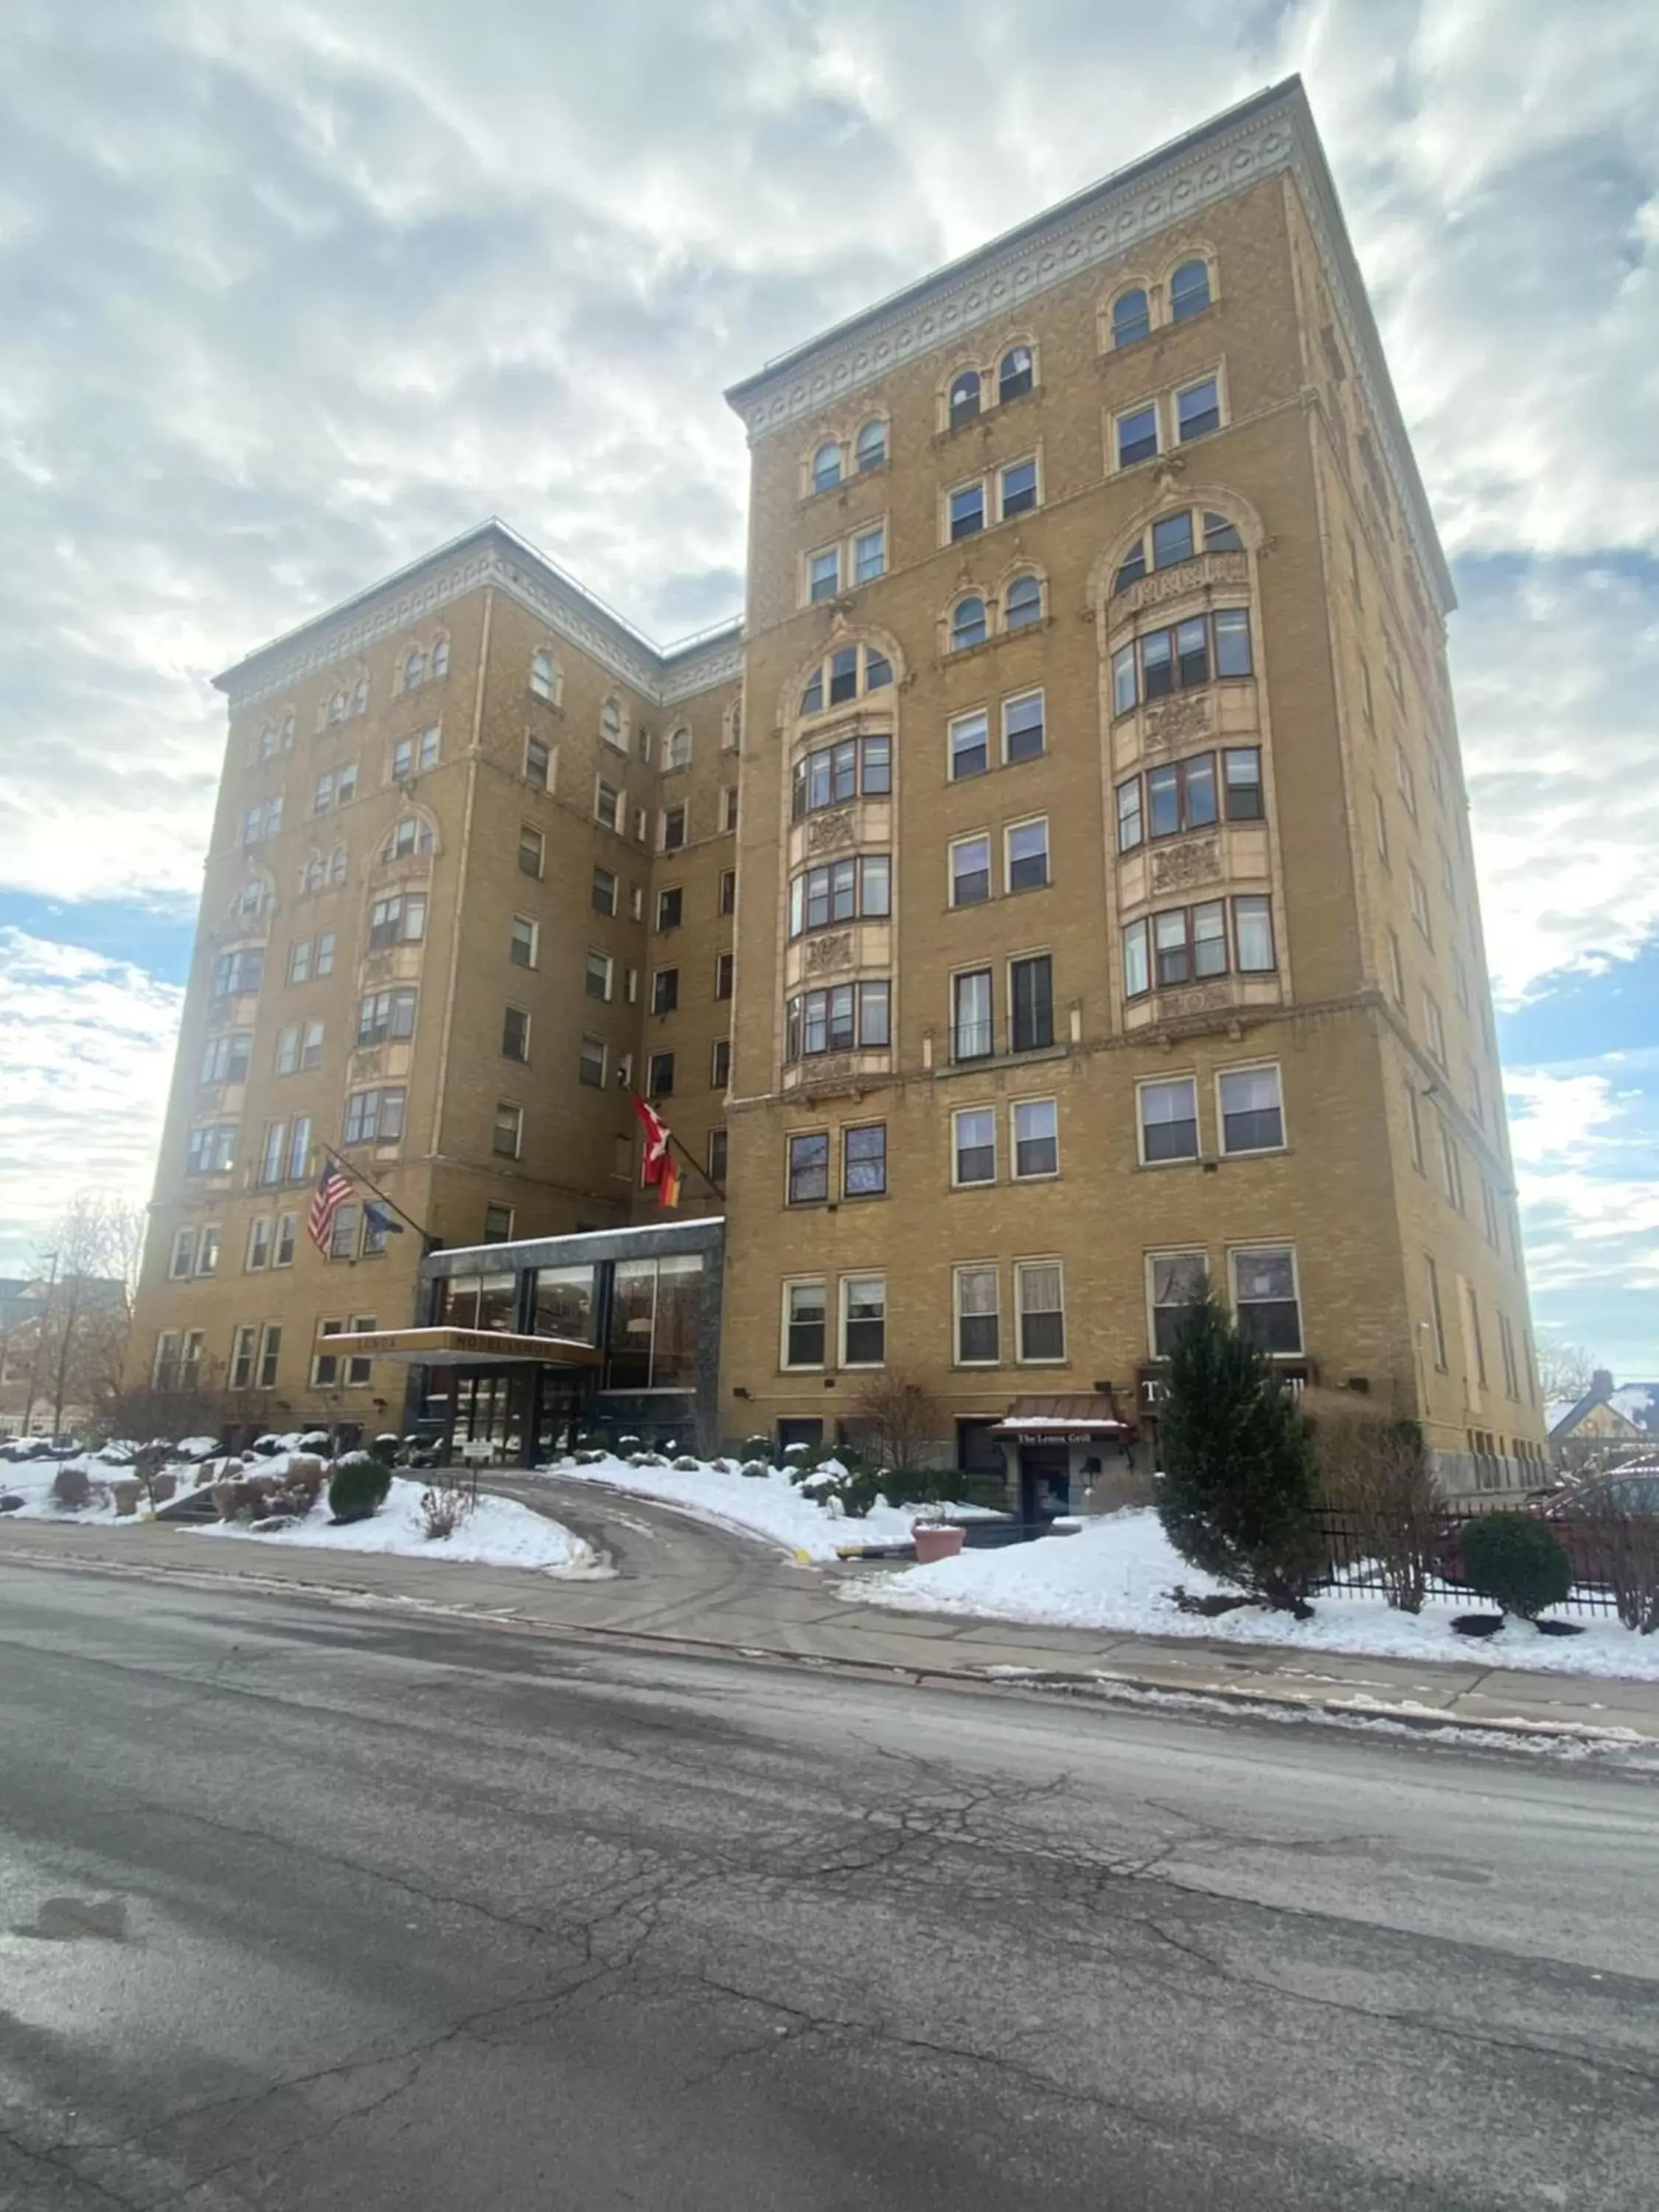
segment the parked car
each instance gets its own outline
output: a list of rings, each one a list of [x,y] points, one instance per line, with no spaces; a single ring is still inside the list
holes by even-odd
[[[1543,1520],[1555,1530],[1572,1564],[1576,1583],[1593,1583],[1607,1582],[1607,1522],[1629,1516],[1659,1516],[1659,1462],[1644,1462],[1595,1474],[1522,1501],[1515,1508]],[[1462,1520],[1449,1521],[1439,1548],[1438,1570],[1448,1582],[1460,1584],[1466,1581],[1461,1538]]]

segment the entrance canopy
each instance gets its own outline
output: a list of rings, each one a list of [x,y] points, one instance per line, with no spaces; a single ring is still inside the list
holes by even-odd
[[[343,1333],[317,1339],[318,1345],[334,1358],[362,1357],[388,1359],[412,1365],[475,1368],[513,1364],[553,1364],[588,1367],[599,1365],[602,1356],[597,1346],[571,1339],[444,1327],[428,1327],[388,1331]]]
[[[1073,1394],[1018,1396],[1009,1412],[990,1429],[991,1436],[1000,1440],[1030,1443],[1081,1442],[1127,1436],[1132,1425],[1121,1418],[1112,1394]]]

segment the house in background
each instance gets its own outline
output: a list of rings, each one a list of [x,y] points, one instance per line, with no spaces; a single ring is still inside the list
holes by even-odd
[[[1575,1472],[1595,1459],[1652,1445],[1659,1437],[1659,1430],[1644,1425],[1639,1416],[1644,1410],[1651,1421],[1659,1407],[1659,1386],[1630,1384],[1616,1389],[1611,1371],[1599,1369],[1592,1373],[1590,1389],[1577,1402],[1556,1401],[1546,1407],[1548,1447],[1556,1468]]]

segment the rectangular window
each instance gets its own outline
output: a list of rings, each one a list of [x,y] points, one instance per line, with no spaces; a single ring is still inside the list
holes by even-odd
[[[957,1364],[965,1365],[995,1365],[1000,1359],[999,1270],[994,1264],[957,1267],[953,1272]]]
[[[220,954],[215,963],[212,983],[212,996],[216,999],[248,995],[258,992],[262,985],[264,955],[262,947],[242,948]]]
[[[653,1098],[664,1098],[672,1095],[674,1088],[674,1054],[671,1052],[651,1054],[648,1061],[647,1093]]]
[[[1156,571],[1192,559],[1194,553],[1193,516],[1190,509],[1182,509],[1154,522],[1152,532],[1152,566]]]
[[[1191,1077],[1139,1084],[1137,1087],[1142,1164],[1148,1164],[1173,1160],[1188,1160],[1199,1158],[1196,1081]]]
[[[523,1112],[520,1106],[505,1102],[498,1102],[494,1113],[492,1129],[492,1152],[503,1158],[516,1158],[520,1156],[522,1133]]]
[[[832,546],[808,555],[807,573],[809,601],[817,602],[835,598],[840,590],[840,548]]]
[[[343,1141],[349,1145],[364,1142],[390,1142],[401,1138],[404,1129],[406,1095],[404,1087],[375,1088],[351,1093],[348,1098]]]
[[[1287,1246],[1237,1250],[1231,1255],[1236,1322],[1240,1334],[1260,1350],[1269,1354],[1297,1354],[1303,1349],[1294,1250]]]
[[[1218,609],[1213,617],[1215,671],[1218,678],[1244,678],[1253,674],[1253,665],[1249,611],[1245,609]]]
[[[1036,508],[1037,502],[1037,470],[1036,459],[1029,458],[1005,466],[1000,473],[1000,513],[1004,520]]]
[[[1188,909],[1172,909],[1152,917],[1152,940],[1157,985],[1161,990],[1225,974],[1229,966],[1224,902],[1213,900]],[[1131,933],[1125,932],[1127,963]]]
[[[1062,1270],[1059,1261],[1022,1261],[1014,1266],[1019,1334],[1018,1358],[1024,1363],[1062,1362],[1065,1357],[1065,1334]]]
[[[1414,822],[1418,819],[1418,805],[1413,772],[1402,747],[1396,742],[1395,751],[1396,784],[1407,811]]]
[[[681,849],[686,842],[687,830],[687,809],[684,803],[665,809],[661,818],[661,850],[671,852]]]
[[[1469,1346],[1474,1356],[1474,1376],[1480,1389],[1484,1390],[1489,1387],[1482,1330],[1477,1294],[1474,1285],[1465,1281],[1462,1285],[1466,1304]]]
[[[1048,823],[1044,817],[1029,822],[1009,825],[1005,831],[1005,882],[1008,894],[1046,887],[1049,881]]]
[[[585,996],[608,1003],[612,996],[614,972],[613,957],[601,950],[589,949],[586,955],[584,970]]]
[[[617,878],[612,871],[597,866],[592,872],[591,890],[591,905],[595,912],[613,918],[617,912]]]
[[[1373,786],[1371,792],[1374,840],[1378,856],[1385,868],[1392,867],[1386,808],[1381,793]]]
[[[958,1061],[991,1055],[994,1048],[992,1001],[992,974],[988,969],[958,975],[952,979],[952,1060]]]
[[[195,1250],[195,1229],[186,1227],[176,1232],[168,1269],[170,1279],[187,1279],[193,1272]]]
[[[1276,964],[1270,897],[1264,895],[1237,896],[1232,900],[1233,926],[1237,965],[1241,973],[1271,972]]]
[[[1406,985],[1401,947],[1396,933],[1390,927],[1387,933],[1387,948],[1391,994],[1402,1011],[1406,1005]]]
[[[1430,1314],[1430,1333],[1434,1364],[1439,1371],[1447,1372],[1449,1364],[1444,1322],[1437,1266],[1431,1255],[1424,1255]]]
[[[354,1255],[359,1224],[359,1206],[356,1204],[342,1205],[336,1212],[331,1225],[328,1258],[331,1260],[350,1260]]]
[[[842,1334],[841,1363],[844,1367],[879,1366],[885,1358],[885,1276],[870,1275],[842,1278],[841,1285]]]
[[[204,1085],[243,1082],[246,1078],[251,1057],[252,1033],[246,1031],[222,1033],[207,1039],[204,1048],[199,1079]]]
[[[1176,393],[1177,435],[1180,442],[1188,442],[1219,428],[1220,420],[1218,379],[1212,376]]]
[[[1148,924],[1142,919],[1131,924],[1122,932],[1122,948],[1124,990],[1127,999],[1144,995],[1151,989],[1150,942]]]
[[[678,1009],[678,973],[677,967],[655,970],[652,981],[651,1010],[653,1014],[663,1016]]]
[[[321,932],[315,939],[315,952],[313,973],[319,981],[334,973],[336,938],[334,931]]]
[[[1126,852],[1138,848],[1145,837],[1141,779],[1135,775],[1118,786],[1116,793],[1118,850]]]
[[[1038,691],[1004,702],[1002,708],[1003,749],[1005,763],[1011,765],[1040,757],[1045,749],[1044,693]]]
[[[510,942],[510,958],[513,964],[532,970],[537,965],[538,927],[534,920],[520,915],[512,922]]]
[[[1034,1179],[1055,1176],[1058,1171],[1058,1103],[1052,1099],[1015,1102],[1012,1109],[1013,1170],[1015,1179]]]
[[[542,832],[531,825],[521,823],[518,844],[518,865],[520,872],[533,878],[541,879],[544,869],[545,841]]]
[[[266,1324],[263,1330],[260,1348],[258,1380],[260,1389],[271,1389],[276,1386],[279,1369],[282,1334],[281,1325]]]
[[[736,787],[723,787],[720,793],[720,826],[722,834],[733,832],[738,829],[738,793]]]
[[[948,498],[949,539],[954,543],[983,531],[985,520],[985,494],[983,482],[977,482],[952,490]]]
[[[278,1030],[276,1045],[275,1072],[279,1075],[294,1073],[298,1064],[300,1030],[298,1025],[288,1025]]]
[[[504,1011],[501,1049],[502,1056],[517,1062],[526,1063],[529,1057],[528,1044],[531,1017],[526,1010],[508,1005]]]
[[[1231,1155],[1280,1149],[1285,1143],[1280,1072],[1277,1066],[1223,1072],[1218,1079],[1219,1108],[1223,1153]]]
[[[1414,866],[1408,866],[1408,902],[1412,919],[1426,943],[1432,944],[1431,924],[1426,888]]]
[[[710,1181],[717,1186],[722,1186],[726,1181],[727,1164],[727,1132],[722,1127],[709,1132],[708,1152],[708,1172]]]
[[[783,1364],[787,1369],[822,1368],[824,1364],[826,1344],[826,1291],[822,1279],[785,1284]]]
[[[546,790],[551,787],[551,751],[548,744],[533,737],[528,737],[526,741],[524,773],[526,780],[537,788]]]
[[[1501,1358],[1503,1367],[1505,1395],[1510,1399],[1518,1401],[1520,1394],[1513,1332],[1508,1316],[1500,1311],[1498,1316]]]
[[[1461,1155],[1456,1142],[1445,1121],[1437,1118],[1443,1186],[1446,1198],[1461,1213],[1464,1209],[1464,1196]]]
[[[294,1261],[297,1236],[297,1215],[285,1212],[276,1217],[272,1259],[272,1267],[281,1268],[291,1266]]]
[[[392,1041],[404,1040],[412,1036],[416,1019],[416,993],[413,988],[405,987],[368,994],[360,1000],[356,1043],[360,1048]]]
[[[580,1082],[588,1087],[603,1088],[605,1081],[606,1047],[602,1040],[585,1035],[581,1039],[579,1067]]]
[[[1447,1048],[1443,1016],[1437,1002],[1431,994],[1425,991],[1424,1005],[1426,1041],[1430,1054],[1443,1069],[1448,1066]]]
[[[271,1223],[268,1216],[254,1218],[250,1226],[245,1271],[258,1272],[264,1270],[270,1263],[271,1239]]]
[[[1408,1073],[1406,1081],[1405,1093],[1407,1112],[1409,1146],[1413,1166],[1420,1173],[1425,1172],[1422,1130],[1419,1097],[1414,1080]]]
[[[1228,821],[1262,819],[1265,813],[1261,775],[1260,748],[1254,747],[1229,748],[1224,754],[1224,811]]]
[[[853,579],[854,585],[861,585],[880,577],[885,571],[885,529],[884,524],[856,535],[853,541]]]
[[[958,1109],[952,1116],[953,1182],[958,1188],[990,1183],[996,1180],[996,1111],[991,1107]]]
[[[1188,1251],[1150,1255],[1147,1264],[1151,1352],[1155,1359],[1169,1358],[1183,1313],[1191,1302],[1203,1294],[1208,1282],[1207,1259],[1202,1252]]]
[[[827,1132],[815,1132],[790,1135],[787,1140],[787,1203],[793,1205],[819,1204],[828,1200],[830,1139]]]
[[[1132,643],[1118,650],[1113,656],[1113,713],[1119,715],[1132,710],[1138,702],[1136,648]]]
[[[291,1127],[289,1153],[288,1178],[295,1182],[307,1180],[310,1173],[311,1118],[307,1115],[295,1116]]]
[[[720,915],[729,915],[734,913],[737,881],[736,871],[728,869],[720,872],[717,910]]]
[[[257,1325],[238,1325],[234,1333],[229,1387],[234,1391],[243,1391],[252,1387],[254,1371],[258,1333]]]
[[[301,1069],[311,1070],[320,1065],[323,1056],[325,1026],[321,1019],[313,1019],[304,1024],[301,1040],[300,1063]]]
[[[989,768],[988,719],[983,710],[952,719],[948,728],[951,779],[957,781],[986,773]]]
[[[1158,422],[1156,404],[1148,404],[1118,417],[1115,427],[1118,468],[1126,468],[1155,455],[1158,452]]]
[[[887,1188],[887,1159],[885,1124],[874,1124],[847,1127],[842,1135],[842,1195],[849,1199],[885,1194]]]
[[[1052,959],[1048,954],[1018,958],[1010,963],[1011,1050],[1017,1053],[1046,1048],[1054,1043]]]
[[[680,927],[683,915],[683,889],[678,885],[660,890],[657,898],[655,927],[659,932]]]
[[[222,1247],[222,1233],[218,1225],[210,1224],[203,1227],[198,1242],[195,1264],[195,1273],[199,1277],[210,1277],[217,1274]]]
[[[714,996],[717,1001],[729,1000],[733,994],[734,956],[731,951],[722,951],[716,956]]]
[[[723,1091],[728,1086],[730,1079],[732,1046],[730,1037],[717,1039],[711,1048],[710,1087]]]
[[[596,783],[594,817],[601,825],[619,834],[624,833],[626,820],[625,796],[620,790],[600,779]]]
[[[261,1186],[275,1185],[283,1180],[287,1138],[287,1122],[280,1121],[265,1124],[258,1179]]]
[[[988,901],[991,893],[991,858],[989,836],[982,835],[956,842],[950,847],[951,905],[957,908]]]

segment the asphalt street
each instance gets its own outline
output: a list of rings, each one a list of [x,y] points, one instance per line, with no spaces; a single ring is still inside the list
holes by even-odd
[[[981,1697],[741,1662],[628,1656],[568,1640],[273,1594],[0,1567],[0,2206],[45,2212],[349,2207],[356,2212],[603,2212],[638,2206],[714,2212],[1026,2212],[1561,2207],[1652,2212],[1659,2160],[1659,1824],[1652,1782],[1559,1758],[1480,1758],[1405,1741]]]

